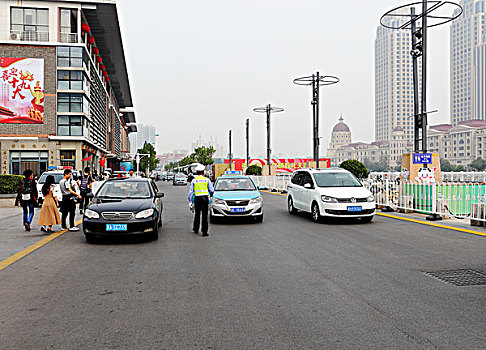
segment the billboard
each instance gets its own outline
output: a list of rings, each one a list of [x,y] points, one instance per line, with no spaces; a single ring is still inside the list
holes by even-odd
[[[272,159],[272,164],[276,165],[276,173],[291,173],[296,170],[306,167],[306,163],[314,161],[312,158],[282,158],[278,159]],[[246,159],[232,159],[232,162],[234,170],[243,170],[243,167],[246,167]],[[328,158],[320,158],[320,164],[321,168],[329,168],[331,165],[331,160]],[[257,164],[261,166],[268,164],[266,159],[250,159],[250,165]],[[225,163],[229,163],[229,159],[225,159]]]
[[[44,124],[44,60],[31,58],[18,58],[0,57],[0,123],[27,124]]]

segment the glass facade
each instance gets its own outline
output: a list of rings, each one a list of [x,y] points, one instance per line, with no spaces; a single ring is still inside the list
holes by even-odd
[[[57,135],[62,136],[83,136],[83,117],[79,116],[71,116],[59,115],[57,118]]]
[[[89,58],[82,47],[77,47],[59,46],[57,49],[57,67],[76,67],[83,68],[87,69],[88,65]]]
[[[31,169],[34,173],[34,175],[39,176],[43,172],[47,170],[48,166],[48,151],[10,151],[10,173],[14,175],[22,175],[26,169]]]
[[[21,40],[34,41],[49,41],[49,10],[47,9],[24,8],[16,7],[12,7],[10,19],[11,27],[10,26],[11,33],[16,33],[21,36]]]

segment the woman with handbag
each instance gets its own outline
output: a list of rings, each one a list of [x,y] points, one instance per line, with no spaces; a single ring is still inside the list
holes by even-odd
[[[39,217],[38,224],[42,226],[41,231],[48,234],[52,233],[52,226],[55,225],[61,224],[61,219],[57,207],[58,204],[56,199],[53,195],[53,190],[55,182],[54,176],[48,175],[45,182],[42,188],[42,193],[44,197],[44,201],[42,205]]]
[[[32,222],[34,215],[34,208],[37,204],[37,195],[36,186],[35,182],[33,178],[33,170],[27,169],[24,173],[24,178],[20,182],[15,204],[17,206],[21,206],[23,210],[23,221],[24,227],[26,231],[30,231],[31,229],[30,225]]]

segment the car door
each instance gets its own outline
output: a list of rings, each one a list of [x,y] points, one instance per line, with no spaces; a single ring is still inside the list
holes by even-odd
[[[303,172],[299,171],[300,172],[296,172],[291,181],[291,185],[293,204],[295,208],[300,209],[301,209],[302,205],[302,194],[303,190],[301,181],[303,174]]]
[[[302,176],[301,182],[302,186],[301,199],[302,210],[309,212],[311,211],[311,205],[315,189],[315,185],[312,178],[311,174],[307,172],[304,172]],[[310,185],[310,187],[306,189],[306,185]]]
[[[155,196],[159,191],[158,187],[157,186],[154,181],[151,181],[152,188],[154,192],[154,197],[155,203],[157,207],[158,211],[160,214],[161,216],[162,210],[162,202],[161,198],[155,198]]]

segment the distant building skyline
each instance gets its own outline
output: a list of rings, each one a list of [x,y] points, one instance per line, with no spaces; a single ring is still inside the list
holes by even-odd
[[[413,141],[414,126],[413,91],[413,73],[411,52],[411,38],[410,30],[395,30],[386,28],[380,25],[377,29],[375,43],[375,141],[392,141],[392,131],[397,127],[403,127],[406,141]],[[410,18],[403,16],[400,20],[389,17],[385,19],[386,24],[391,25],[395,20],[404,23]],[[419,81],[420,83],[422,74],[421,62],[419,58]],[[419,83],[419,92],[421,87]]]
[[[130,134],[130,153],[136,153],[138,149],[142,148],[146,142],[152,144],[156,149],[156,127],[150,124],[137,124],[137,132]]]
[[[463,14],[452,23],[450,29],[450,95],[451,111],[450,118],[452,126],[457,126],[459,122],[471,120],[486,120],[486,35],[485,12],[485,0],[462,0],[460,3],[464,10]]]

